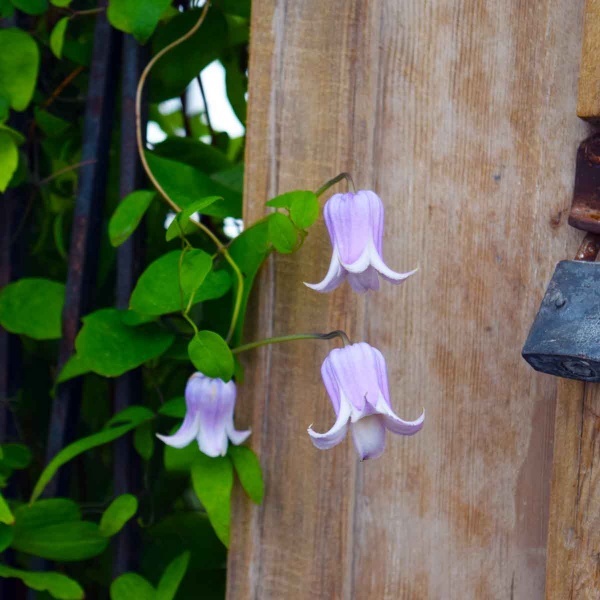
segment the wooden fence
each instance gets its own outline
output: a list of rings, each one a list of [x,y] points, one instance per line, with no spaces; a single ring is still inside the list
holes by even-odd
[[[415,418],[425,406],[426,426],[415,438],[390,438],[383,458],[358,464],[349,440],[327,453],[314,449],[305,430],[309,424],[324,431],[334,416],[320,379],[319,368],[329,348],[325,342],[301,342],[264,348],[249,357],[247,377],[239,403],[240,423],[253,422],[253,441],[266,470],[266,500],[258,509],[239,496],[235,506],[236,532],[229,558],[228,597],[232,599],[354,598],[359,600],[509,598],[529,600],[545,596],[555,599],[598,597],[598,475],[594,472],[600,396],[595,387],[534,373],[520,357],[520,350],[557,260],[573,256],[581,236],[565,223],[572,193],[575,149],[589,130],[575,115],[583,19],[583,0],[490,1],[353,0],[257,0],[253,4],[246,187],[247,218],[262,216],[266,198],[294,188],[317,187],[339,171],[350,170],[359,187],[377,190],[387,207],[384,257],[398,271],[420,266],[420,272],[406,283],[358,298],[345,289],[321,297],[301,284],[321,279],[330,258],[325,228],[313,232],[297,256],[276,258],[263,271],[258,292],[261,302],[245,338],[343,327],[353,339],[369,341],[387,355],[393,406],[404,418]],[[560,447],[552,477],[553,439]]]

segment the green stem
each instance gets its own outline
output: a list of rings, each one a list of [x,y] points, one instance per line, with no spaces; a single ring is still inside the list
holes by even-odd
[[[190,325],[194,331],[194,334],[197,335],[199,331],[198,328],[194,322],[189,316],[188,314],[182,311],[182,313],[181,313],[184,318]]]
[[[353,192],[357,192],[352,178],[350,174],[346,172],[343,172],[338,175],[332,179],[326,182],[322,187],[318,189],[315,193],[318,197],[320,196],[331,187],[343,179],[347,180]]]
[[[237,347],[232,350],[232,353],[236,354],[262,346],[272,344],[299,340],[314,339],[327,340],[339,337],[342,339],[344,346],[350,345],[351,343],[346,333],[340,330],[336,330],[329,333],[323,334],[316,333],[294,334],[269,338],[246,344]]]
[[[222,247],[220,250],[226,260],[230,265],[236,275],[237,281],[236,296],[230,327],[226,337],[226,341],[230,342],[235,330],[241,308],[244,289],[244,282],[243,275],[237,264],[233,259],[226,248]]]

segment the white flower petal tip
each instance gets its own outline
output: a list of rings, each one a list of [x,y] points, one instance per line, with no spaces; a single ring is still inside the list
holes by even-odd
[[[336,194],[327,201],[324,208],[324,217],[333,248],[333,253],[328,272],[322,282],[314,284],[304,282],[307,287],[322,293],[333,291],[347,278],[353,290],[358,293],[364,293],[370,290],[379,290],[379,276],[394,284],[399,284],[415,273],[417,269],[406,273],[395,272],[386,265],[382,257],[382,251],[384,216],[384,209],[382,201],[374,192],[363,190],[356,193]]]
[[[183,423],[177,432],[170,436],[156,434],[158,438],[166,444],[176,448],[183,448],[196,439],[200,450],[209,457],[226,456],[229,441],[236,446],[242,443],[251,435],[250,431],[240,431],[234,428],[233,417],[236,399],[236,387],[233,381],[225,382],[220,379],[209,378],[200,373],[196,373],[189,378],[185,391],[186,407],[186,413]]]
[[[396,415],[390,405],[386,362],[380,351],[365,343],[358,343],[332,350],[323,363],[321,371],[324,383],[336,414],[336,422],[327,433],[316,433],[310,425],[308,432],[315,447],[324,450],[329,449],[342,442],[350,426],[356,451],[361,461],[379,457],[384,452],[386,431],[405,436],[415,435],[424,425],[425,411],[415,421],[405,421]]]

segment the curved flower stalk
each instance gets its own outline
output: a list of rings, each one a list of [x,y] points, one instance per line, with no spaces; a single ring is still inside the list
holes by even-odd
[[[372,191],[362,190],[355,193],[335,194],[324,205],[324,219],[333,245],[333,254],[328,272],[323,280],[317,284],[304,283],[310,288],[323,293],[331,291],[338,287],[346,277],[353,290],[360,293],[379,289],[379,275],[394,284],[399,284],[415,272],[399,273],[391,270],[382,259],[382,246],[384,222],[384,208],[381,199]]]
[[[323,380],[337,417],[336,422],[327,433],[316,433],[311,427],[307,428],[314,445],[320,449],[328,449],[338,444],[345,438],[350,421],[355,447],[361,460],[376,458],[384,452],[386,430],[399,435],[413,435],[422,428],[424,421],[424,411],[416,421],[404,421],[395,414],[390,404],[386,364],[385,359],[379,350],[363,342],[332,350],[323,363],[321,371]]]
[[[195,438],[201,451],[211,457],[224,456],[227,452],[228,440],[235,445],[239,445],[247,439],[251,431],[239,431],[234,428],[233,417],[236,399],[236,384],[232,381],[226,382],[217,378],[210,378],[198,372],[190,377],[185,390],[186,408],[186,414],[180,429],[174,434],[170,436],[157,435],[165,444],[178,448],[182,448],[186,446]]]

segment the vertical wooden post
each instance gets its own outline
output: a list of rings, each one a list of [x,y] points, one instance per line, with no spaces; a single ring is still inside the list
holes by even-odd
[[[357,463],[350,440],[325,453],[312,447],[305,430],[312,422],[318,431],[332,424],[333,413],[320,380],[319,367],[331,346],[314,341],[261,349],[248,357],[246,381],[240,392],[238,421],[252,420],[254,445],[266,470],[266,497],[259,509],[238,496],[229,558],[228,595],[229,599],[342,598],[405,600],[432,598],[540,598],[544,596],[549,487],[557,382],[531,370],[519,353],[555,262],[575,252],[580,236],[566,225],[576,145],[586,134],[576,115],[577,68],[580,53],[583,4],[570,0],[512,1],[494,4],[481,0],[320,1],[262,0],[253,4],[246,181],[246,215],[249,220],[265,214],[264,201],[279,192],[318,185],[343,169],[351,172],[359,187],[376,189],[387,207],[384,256],[397,270],[420,266],[419,273],[399,288],[384,284],[380,292],[357,298],[345,289],[323,296],[305,288],[301,281],[318,281],[328,266],[330,248],[323,226],[316,227],[297,256],[275,258],[263,272],[245,339],[306,330],[346,329],[352,338],[376,345],[387,356],[393,406],[406,419],[426,409],[425,429],[412,439],[389,436],[386,454],[373,462]]]
[[[600,595],[600,478],[596,467],[600,459],[600,385],[563,381],[559,385],[554,442],[554,459],[550,508],[546,588],[546,596],[549,600],[576,599],[597,599]],[[597,125],[600,121],[600,0],[586,0],[577,110],[578,116]]]

